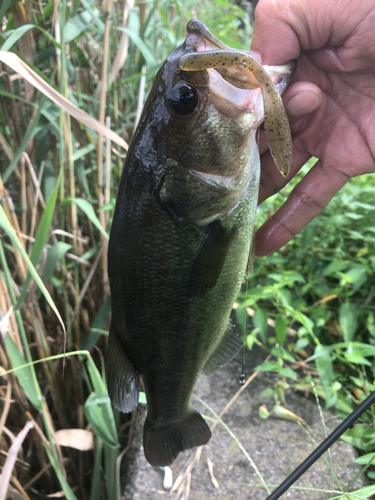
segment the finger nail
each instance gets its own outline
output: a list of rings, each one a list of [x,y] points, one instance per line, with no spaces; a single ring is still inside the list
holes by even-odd
[[[309,113],[314,110],[320,105],[322,101],[322,96],[320,92],[314,91],[304,91],[300,92],[292,97],[291,98],[286,105],[286,107],[288,114],[293,116],[299,118]]]

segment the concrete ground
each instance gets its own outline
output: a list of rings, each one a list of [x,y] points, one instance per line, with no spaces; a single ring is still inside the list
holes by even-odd
[[[272,491],[277,486],[304,460],[325,437],[321,419],[316,402],[290,390],[287,393],[285,406],[308,422],[311,439],[297,423],[272,417],[266,420],[260,418],[258,412],[260,406],[265,403],[269,411],[273,405],[273,400],[259,400],[258,396],[266,388],[273,387],[279,377],[262,372],[249,385],[225,414],[223,420],[243,447]],[[222,425],[217,425],[210,442],[203,448],[200,460],[184,483],[184,495],[178,497],[193,500],[264,500],[268,494],[265,488],[257,485],[260,480],[249,460],[236,441]],[[365,485],[362,475],[353,486],[349,486],[361,469],[354,462],[356,454],[352,447],[340,440],[331,449],[334,478],[322,457],[296,484],[299,489],[291,489],[283,495],[281,499],[306,500],[327,500],[333,497],[340,498],[339,492],[348,488],[352,490]],[[127,486],[122,500],[158,500],[172,496],[176,498],[177,493],[163,489],[163,471],[150,466],[143,455],[142,436],[145,407],[139,407]],[[239,365],[232,362],[209,377],[201,377],[194,393],[219,414],[239,388]],[[174,481],[185,468],[194,451],[190,450],[179,455],[171,467]],[[264,354],[247,353],[249,363],[245,370],[246,378],[250,377],[254,367],[262,361]],[[331,432],[341,422],[329,411],[323,411],[327,431]],[[193,406],[205,416],[212,416],[207,408],[194,399]],[[214,479],[208,469],[211,462]],[[325,459],[330,460],[326,452]]]

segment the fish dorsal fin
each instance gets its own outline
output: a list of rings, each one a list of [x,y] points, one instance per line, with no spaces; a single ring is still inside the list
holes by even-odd
[[[223,337],[213,353],[211,355],[206,362],[202,370],[202,374],[207,375],[211,374],[219,368],[223,366],[233,359],[233,358],[239,351],[243,347],[243,343],[240,337],[235,333],[232,325],[228,323],[227,329]]]
[[[252,241],[251,242],[249,254],[248,261],[245,273],[246,278],[248,279],[252,273],[253,269],[253,262],[255,254],[255,235],[253,231]]]
[[[188,285],[192,295],[203,296],[215,286],[220,275],[227,256],[228,250],[231,243],[236,236],[237,230],[235,227],[231,230],[227,230],[221,224],[219,220],[211,224],[211,229],[207,234],[198,252],[190,273],[190,277]]]
[[[140,375],[128,358],[120,342],[117,334],[111,325],[109,335],[106,358],[106,376],[109,396],[113,405],[122,412],[127,413],[134,411],[138,403],[140,388]]]

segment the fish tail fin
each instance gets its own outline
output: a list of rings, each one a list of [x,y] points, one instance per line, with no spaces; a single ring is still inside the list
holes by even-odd
[[[209,440],[211,436],[211,432],[203,418],[198,412],[193,409],[186,419],[173,423],[168,422],[163,425],[154,425],[146,418],[144,429],[144,452],[147,460],[153,466],[166,466],[171,464],[176,458],[178,453],[194,447],[205,445]]]

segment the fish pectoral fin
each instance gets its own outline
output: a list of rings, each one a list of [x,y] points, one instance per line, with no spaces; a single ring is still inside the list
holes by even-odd
[[[252,273],[253,269],[253,262],[255,254],[255,235],[253,231],[252,243],[251,241],[248,261],[245,273],[246,278],[248,279]]]
[[[119,411],[126,413],[132,412],[138,404],[140,388],[140,375],[128,358],[122,346],[116,333],[111,324],[109,335],[106,357],[106,373],[108,393],[112,403]]]
[[[190,277],[188,285],[192,295],[197,296],[202,296],[215,286],[220,275],[227,256],[228,250],[232,240],[236,237],[237,231],[235,227],[228,231],[221,224],[219,220],[212,224],[210,229],[202,243],[190,272]]]
[[[219,344],[215,350],[208,359],[205,364],[202,370],[202,375],[209,375],[232,360],[239,351],[243,346],[243,343],[240,337],[235,333],[231,324],[228,324],[227,329],[222,339]]]

